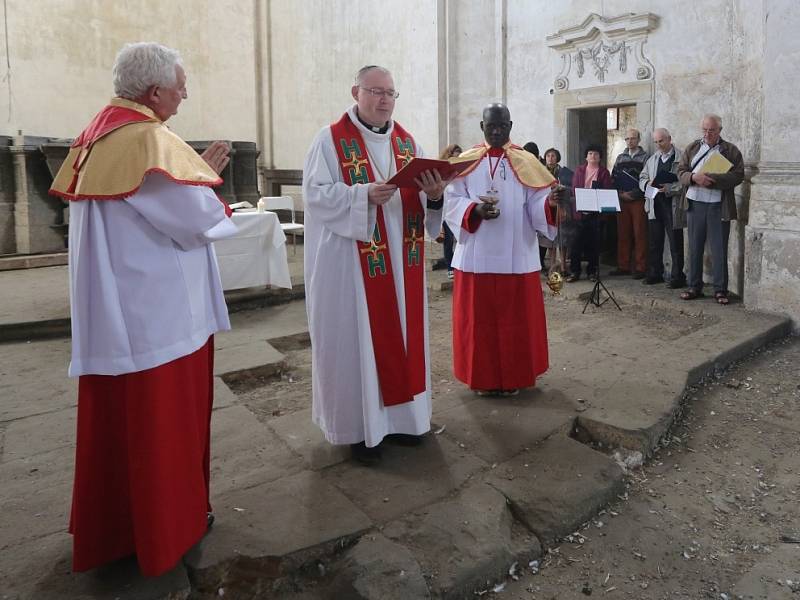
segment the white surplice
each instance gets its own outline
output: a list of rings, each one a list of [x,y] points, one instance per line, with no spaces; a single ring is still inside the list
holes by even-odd
[[[212,190],[204,186],[178,184],[159,174],[147,175],[139,191],[125,200],[83,200],[70,202],[69,247],[69,267],[72,333],[72,357],[68,375],[117,375],[150,369],[192,353],[205,344],[209,336],[230,326],[212,241],[235,234],[237,228],[225,215],[223,206]]]
[[[356,241],[370,241],[376,222],[377,210],[367,199],[368,186],[363,184],[348,186],[344,182],[330,127],[324,127],[316,137],[305,159],[303,189],[305,207],[304,261],[307,311],[312,347],[313,420],[322,430],[330,444],[350,444],[365,441],[368,447],[376,446],[387,434],[398,433],[421,435],[430,429],[431,404],[427,296],[424,300],[426,378],[426,390],[416,395],[413,401],[389,407],[383,406],[378,379],[364,285]],[[402,235],[403,229],[401,196],[399,190],[383,207],[401,325],[406,336]],[[391,141],[393,122],[385,134],[374,133],[359,123],[352,107],[347,111],[363,136],[376,179],[388,178],[397,171]],[[440,233],[442,210],[426,211],[426,229],[433,238]],[[426,196],[421,193],[422,206],[426,207]],[[423,156],[418,145],[415,154]]]
[[[557,231],[555,227],[548,224],[545,210],[549,188],[537,190],[522,185],[516,178],[506,157],[497,165],[493,182],[490,173],[490,159],[487,153],[472,173],[457,179],[448,186],[445,195],[446,220],[458,243],[452,261],[453,268],[470,273],[523,274],[541,270],[537,231],[553,241]],[[482,221],[475,232],[471,233],[462,227],[464,215],[473,203],[482,203],[478,196],[485,196],[493,188],[496,192],[500,214],[498,218]],[[498,158],[491,157],[491,166],[494,167]]]

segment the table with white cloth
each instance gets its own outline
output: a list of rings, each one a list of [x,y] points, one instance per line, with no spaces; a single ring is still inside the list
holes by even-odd
[[[235,236],[214,242],[223,289],[230,290],[268,285],[286,288],[291,288],[291,282],[285,243],[286,237],[281,227],[277,214],[269,212],[246,211],[248,212],[234,212],[231,218],[239,231]]]

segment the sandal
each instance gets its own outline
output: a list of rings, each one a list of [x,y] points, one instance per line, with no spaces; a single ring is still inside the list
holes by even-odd
[[[689,289],[680,294],[680,298],[683,300],[692,300],[703,297],[703,293],[694,289]]]
[[[715,292],[714,297],[715,301],[720,305],[729,305],[729,300],[727,292]]]

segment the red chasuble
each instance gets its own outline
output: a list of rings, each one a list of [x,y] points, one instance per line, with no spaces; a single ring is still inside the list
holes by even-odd
[[[413,397],[426,389],[425,347],[424,342],[424,212],[417,189],[400,188],[403,211],[403,249],[401,265],[392,265],[389,249],[389,239],[382,208],[378,205],[375,229],[369,242],[356,242],[364,281],[371,333],[379,384],[384,405],[390,406],[412,401]],[[367,184],[375,180],[364,140],[358,128],[346,114],[330,127],[344,181],[348,185]],[[391,138],[398,171],[414,156],[416,146],[411,135],[395,122]],[[407,340],[404,341],[393,275],[393,267],[403,268]]]

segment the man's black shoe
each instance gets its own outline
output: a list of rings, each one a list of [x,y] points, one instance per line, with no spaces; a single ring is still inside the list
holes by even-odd
[[[648,285],[653,285],[664,282],[663,278],[659,277],[648,277],[644,279],[643,284]]]
[[[403,434],[396,433],[398,434],[389,434],[384,438],[385,440],[396,444],[402,446],[412,447],[421,445],[423,441],[423,436],[419,435]]]
[[[215,519],[215,517],[213,513],[209,512],[207,512],[207,530],[211,529],[214,523]]]
[[[634,272],[632,275],[632,279],[636,280],[640,280],[645,278],[645,273],[641,272]]]
[[[620,269],[616,269],[609,271],[608,276],[626,276],[631,274],[632,273],[628,270]]]
[[[368,466],[373,466],[380,463],[381,459],[381,451],[379,446],[371,447],[366,446],[365,442],[361,442],[359,443],[350,445],[353,459],[362,464]]]
[[[688,285],[685,279],[680,279],[678,280],[671,280],[667,283],[667,287],[671,289],[679,289],[684,288]]]
[[[448,268],[448,266],[445,260],[443,259],[438,259],[438,260],[434,262],[432,266],[432,270],[442,270]]]

